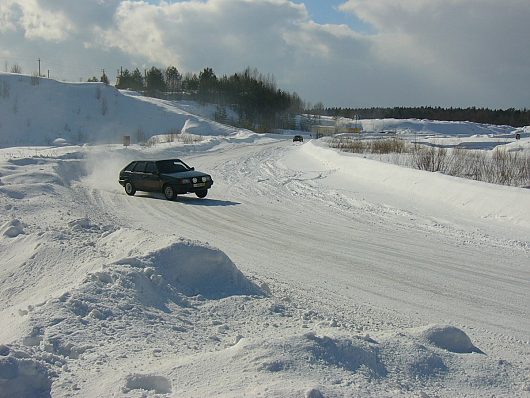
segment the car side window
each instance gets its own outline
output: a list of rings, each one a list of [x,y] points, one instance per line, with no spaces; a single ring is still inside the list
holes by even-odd
[[[157,171],[155,164],[152,162],[148,162],[145,169],[146,173],[155,174]]]
[[[136,162],[132,162],[132,163],[128,165],[125,169],[125,171],[131,172],[134,168],[134,167],[136,164]]]
[[[146,162],[137,162],[134,168],[134,172],[145,172],[146,164]]]

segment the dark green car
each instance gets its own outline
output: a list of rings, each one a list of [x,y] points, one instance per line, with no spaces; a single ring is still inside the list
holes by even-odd
[[[178,194],[195,193],[197,197],[202,198],[206,197],[209,188],[213,185],[213,181],[210,175],[197,171],[179,159],[168,159],[164,160],[147,161],[145,160],[133,161],[120,171],[119,178],[119,183],[124,187],[127,194],[133,196],[137,191],[156,192],[162,192],[168,200],[172,200],[176,198]]]

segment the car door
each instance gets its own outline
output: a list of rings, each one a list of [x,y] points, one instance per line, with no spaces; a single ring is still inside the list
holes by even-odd
[[[147,162],[143,161],[138,161],[134,167],[132,175],[133,175],[133,181],[132,181],[137,190],[143,191],[147,190],[146,188],[147,186],[145,176],[146,178],[146,174],[145,171]]]
[[[147,162],[145,171],[144,182],[146,191],[161,191],[162,188],[159,174],[156,166],[154,162]]]

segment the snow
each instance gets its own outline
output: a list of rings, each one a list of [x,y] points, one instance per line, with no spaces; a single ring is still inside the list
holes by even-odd
[[[188,124],[187,132],[192,133],[199,132],[204,135],[226,135],[233,131],[232,129],[174,107],[170,101],[161,101],[137,96],[127,91],[121,92],[113,87],[100,83],[65,83],[43,78],[38,80],[39,84],[31,84],[34,80],[27,76],[0,72],[0,146],[57,145],[93,143],[120,143],[124,135],[130,135],[133,143],[142,138],[147,139],[153,135],[168,133],[172,131],[180,132]]]
[[[0,282],[0,397],[128,396],[215,397],[263,396],[272,397],[439,397],[490,396],[523,397],[530,396],[530,231],[530,190],[483,183],[410,169],[338,152],[315,140],[293,145],[290,135],[259,135],[223,126],[181,110],[177,103],[146,98],[101,86],[101,95],[108,95],[109,112],[102,116],[94,94],[94,85],[61,83],[42,79],[39,86],[31,86],[30,78],[0,73],[0,80],[9,82],[9,98],[0,99]],[[215,183],[204,200],[187,194],[170,203],[160,193],[127,195],[117,181],[118,171],[134,158],[178,157],[213,176]],[[464,140],[477,143],[500,142],[507,147],[529,149],[528,129],[473,125],[468,136],[450,123],[431,122],[442,129],[429,139]],[[135,131],[141,123],[146,135],[160,134],[172,127],[205,137],[200,143],[166,142],[147,147],[134,144],[127,148],[120,145],[122,131]],[[87,145],[76,145],[75,135],[64,134],[65,123],[74,131],[82,125],[72,110],[92,108],[92,119],[82,118]],[[506,138],[515,131],[524,131],[521,141]],[[12,112],[15,96],[18,100],[16,114]],[[187,102],[188,110],[201,107]]]

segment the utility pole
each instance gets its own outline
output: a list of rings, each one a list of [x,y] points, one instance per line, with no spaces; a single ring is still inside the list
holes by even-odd
[[[38,72],[40,78],[41,75],[41,61],[40,56],[37,61],[38,61]]]

